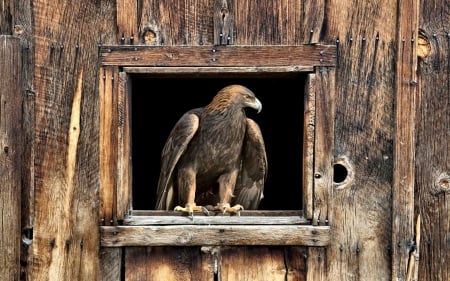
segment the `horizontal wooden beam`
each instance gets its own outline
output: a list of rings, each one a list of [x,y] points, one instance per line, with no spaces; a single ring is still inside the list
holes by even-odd
[[[216,66],[226,67],[249,66],[294,66],[303,67],[326,66],[336,66],[336,45],[317,45],[279,46],[172,46],[134,46],[130,45],[122,46],[101,46],[100,51],[101,65],[130,66],[187,66],[191,67]]]
[[[330,226],[294,225],[284,226],[276,225],[213,225],[209,226],[191,225],[170,225],[166,226],[101,226],[101,246],[106,247],[145,246],[228,246],[235,245],[286,245],[309,246],[326,246],[330,244]]]
[[[206,67],[207,66],[197,67],[190,67],[186,66],[182,67],[123,67],[123,71],[127,73],[134,74],[193,74],[191,73],[200,74],[233,74],[235,73],[240,75],[245,74],[258,74],[258,75],[266,73],[269,74],[278,74],[293,73],[291,74],[306,72],[313,72],[314,68],[313,66],[264,66],[232,67],[234,66],[226,67],[216,67],[212,66]]]
[[[310,224],[310,222],[303,217],[297,216],[263,216],[265,217],[257,216],[196,216],[192,219],[186,216],[131,216],[126,218],[123,222],[124,225],[178,225],[182,224],[197,225],[289,225]]]

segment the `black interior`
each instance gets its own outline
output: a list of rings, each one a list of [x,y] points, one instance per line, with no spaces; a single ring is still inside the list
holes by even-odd
[[[160,154],[169,132],[183,113],[192,108],[204,106],[209,103],[213,96],[222,88],[231,84],[241,84],[252,90],[262,103],[264,109],[258,114],[252,110],[247,110],[248,117],[253,118],[260,126],[265,141],[268,160],[268,176],[265,187],[264,198],[260,205],[260,210],[300,210],[302,206],[302,167],[303,125],[305,74],[283,74],[261,75],[256,74],[248,75],[167,75],[158,77],[154,75],[132,77],[132,136],[133,210],[150,210],[154,208],[156,188],[159,174]]]

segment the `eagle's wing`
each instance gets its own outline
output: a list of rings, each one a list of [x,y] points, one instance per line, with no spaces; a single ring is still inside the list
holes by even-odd
[[[180,157],[184,152],[190,141],[196,132],[199,126],[199,121],[198,112],[202,109],[194,109],[184,114],[175,125],[170,134],[169,135],[161,154],[161,167],[157,190],[156,206],[155,209],[160,210],[167,210],[175,205],[173,174],[176,165]]]
[[[262,198],[263,198],[264,184],[267,177],[267,171],[268,167],[265,146],[261,131],[257,123],[247,117],[247,126],[242,155],[242,161],[241,168],[234,192],[235,196],[233,199],[233,204],[241,204],[246,209],[252,210],[257,209]]]

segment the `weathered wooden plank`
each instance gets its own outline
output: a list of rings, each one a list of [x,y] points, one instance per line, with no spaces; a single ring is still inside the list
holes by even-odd
[[[406,280],[411,244],[414,239],[414,216],[415,146],[415,126],[417,83],[417,50],[418,32],[419,0],[400,0],[398,4],[398,30],[395,79],[395,129],[396,135],[394,144],[393,188],[392,197],[393,201],[392,210],[392,280]]]
[[[162,280],[167,281],[190,280],[200,280],[211,281],[216,280],[214,270],[214,260],[208,251],[203,249],[203,247],[128,247],[124,249],[125,253],[125,280],[130,281],[157,281]]]
[[[236,33],[234,41],[236,45],[297,45],[305,42],[302,29],[305,28],[311,29],[311,27],[303,26],[301,22],[311,22],[305,17],[314,17],[316,13],[305,12],[303,4],[306,1],[298,0],[284,0],[280,1],[264,0],[255,1],[249,0],[235,1],[233,6],[234,10],[234,17]]]
[[[117,12],[117,37],[119,40],[118,44],[132,44],[137,43],[139,34],[138,31],[138,22],[137,18],[138,8],[138,1],[134,0],[116,0]]]
[[[289,245],[312,246],[325,246],[329,244],[330,240],[330,228],[326,226],[294,225],[285,226],[265,225],[246,225],[212,225],[208,226],[190,225],[171,225],[167,226],[101,226],[101,246],[108,247],[135,246],[189,246],[202,245],[206,246],[227,245]]]
[[[218,74],[222,75],[227,74],[248,74],[254,74],[260,76],[265,74],[270,75],[287,73],[308,72],[313,72],[313,66],[295,66],[288,65],[284,66],[278,66],[274,67],[268,66],[247,66],[235,67],[231,66],[223,67],[216,67],[212,66],[204,67],[191,67],[187,66],[179,67],[123,67],[123,71],[127,73],[134,74],[156,74],[160,75],[175,74]]]
[[[117,176],[118,169],[117,165],[118,153],[118,115],[118,92],[119,76],[118,69],[114,67],[105,67],[100,72],[99,90],[100,108],[100,130],[99,134],[100,156],[100,219],[102,223],[108,225],[116,223],[117,201]]]
[[[325,12],[327,8],[324,0],[318,1],[302,1],[302,24],[300,30],[302,33],[302,42],[306,44],[314,44],[319,43],[320,35],[322,31],[323,23],[325,15]]]
[[[101,65],[132,66],[187,66],[191,67],[196,66],[235,66],[297,66],[301,67],[316,66],[334,66],[336,63],[336,45],[301,45],[299,46],[191,46],[167,46],[163,47],[155,46],[141,47],[117,46],[105,46],[101,48]]]
[[[132,147],[131,138],[131,92],[130,87],[131,87],[128,75],[124,72],[120,72],[118,73],[117,114],[118,114],[117,121],[117,143],[118,147],[117,158],[117,185],[116,189],[117,197],[117,220],[123,220],[131,208],[132,190],[132,168],[131,145]]]
[[[15,15],[14,2],[14,0],[9,0],[5,1],[0,2],[0,34],[3,35],[8,35],[12,34],[13,28],[13,15]]]
[[[314,184],[313,182],[314,196],[312,214],[312,221],[313,225],[328,225],[331,215],[331,200],[333,189],[332,190],[333,180],[333,171],[331,163],[333,162],[334,134],[334,89],[335,73],[334,69],[326,68],[317,68],[314,81],[315,103],[314,147]]]
[[[99,281],[122,281],[122,274],[123,254],[124,248],[100,248],[99,253],[100,267],[99,265],[100,275]]]
[[[304,100],[304,112],[303,135],[303,209],[306,219],[313,219],[313,202],[314,190],[313,186],[314,182],[313,178],[314,170],[314,153],[315,131],[315,91],[316,82],[315,74],[309,74],[306,82]]]
[[[130,216],[125,218],[123,222],[124,225],[180,225],[178,224],[187,225],[229,225],[284,225],[305,224],[309,224],[309,221],[302,217],[298,216],[246,216],[196,216],[192,219],[186,216]]]
[[[215,0],[214,3],[214,45],[232,45],[234,41],[234,16],[233,1],[229,0]]]
[[[348,165],[342,167],[344,172],[333,171],[333,176],[341,176],[341,185],[334,184],[330,224],[332,228],[333,237],[330,247],[327,248],[326,271],[327,280],[390,280],[392,263],[391,254],[391,226],[390,222],[392,206],[392,180],[394,125],[394,95],[395,81],[391,74],[395,72],[395,59],[397,15],[397,1],[377,0],[373,1],[327,1],[326,16],[323,25],[326,29],[321,35],[322,43],[330,44],[336,41],[338,50],[334,101],[335,105],[334,124],[334,160],[344,159]],[[353,178],[348,177],[352,170]]]
[[[242,247],[222,247],[219,252],[220,258],[220,280],[224,281],[243,280],[260,280],[283,281],[302,281],[306,280],[306,274],[307,268],[305,258],[307,252],[307,248],[299,247],[265,247],[246,246]]]
[[[315,281],[334,280],[333,276],[327,276],[326,269],[327,257],[327,253],[325,248],[313,247],[309,247],[307,254],[307,260],[306,265],[308,269],[307,272],[307,276],[306,281]]]
[[[419,62],[418,71],[418,93],[416,101],[415,138],[415,196],[416,216],[420,215],[421,220],[419,276],[418,280],[424,281],[441,280],[450,280],[450,246],[449,242],[450,224],[450,203],[449,199],[450,189],[450,91],[449,83],[450,79],[450,35],[449,0],[442,1],[420,1],[419,17],[421,34],[426,41],[427,51]]]
[[[213,42],[213,1],[203,0],[167,0],[163,1],[155,0],[140,1],[138,13],[140,35],[139,43],[147,45],[154,45],[158,46],[165,45],[211,45]]]
[[[34,206],[35,220],[32,239],[33,253],[29,279],[34,281],[55,280],[89,280],[94,281],[99,279],[99,233],[98,224],[99,202],[99,112],[98,77],[99,70],[98,57],[98,44],[115,43],[116,31],[115,27],[116,11],[115,1],[81,1],[35,1],[31,2],[33,26],[26,30],[32,31],[33,45],[31,50],[34,67],[30,74],[34,79],[33,87],[36,93],[35,168],[35,191]]]
[[[5,280],[19,280],[20,272],[21,218],[21,195],[22,147],[23,134],[22,127],[22,105],[21,54],[21,47],[19,38],[11,36],[0,35],[0,176],[1,180],[0,193],[0,253],[0,276]]]

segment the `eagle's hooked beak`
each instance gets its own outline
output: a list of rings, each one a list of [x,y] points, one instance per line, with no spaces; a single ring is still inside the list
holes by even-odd
[[[255,103],[253,104],[253,108],[258,112],[256,113],[260,113],[262,109],[262,104],[255,96]]]

